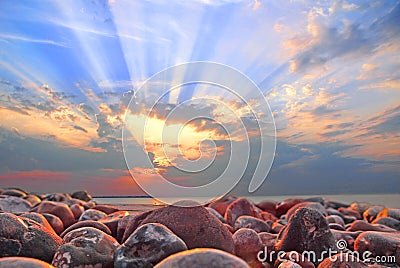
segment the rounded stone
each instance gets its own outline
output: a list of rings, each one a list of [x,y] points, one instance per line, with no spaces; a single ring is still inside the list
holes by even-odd
[[[213,215],[218,218],[221,222],[225,224],[227,223],[223,216],[214,209],[210,207],[206,207],[207,210]]]
[[[50,224],[44,216],[38,213],[34,212],[30,212],[28,213],[24,213],[20,215],[21,218],[25,218],[30,219],[35,221],[44,227],[53,232],[56,233],[52,226]]]
[[[318,268],[339,268],[343,267],[360,268],[368,267],[368,265],[364,263],[353,254],[341,252],[337,254],[330,257],[326,258],[319,264]]]
[[[85,210],[85,209],[82,205],[78,204],[72,204],[70,207],[71,210],[74,215],[74,219],[77,220],[79,219]]]
[[[28,201],[29,202],[33,205],[35,205],[41,202],[41,200],[38,196],[31,194],[27,194],[29,195],[23,196],[23,199]]]
[[[384,210],[385,207],[383,206],[371,206],[362,213],[364,219],[369,222],[372,222],[382,210]]]
[[[165,207],[143,213],[134,217],[127,225],[122,241],[125,241],[138,227],[147,223],[158,223],[162,224],[168,228],[179,237],[183,240],[189,249],[202,247],[215,248],[223,250],[232,253],[234,252],[234,246],[232,237],[229,231],[216,217],[212,215],[202,206],[187,207],[175,206],[171,205]]]
[[[227,207],[233,202],[237,199],[237,197],[228,195],[216,200],[215,200],[208,205],[208,207],[212,208],[218,212],[221,216],[224,216],[226,212]]]
[[[40,260],[32,258],[24,257],[2,257],[4,258],[0,258],[0,268],[54,268],[54,266],[50,265],[50,264]]]
[[[12,196],[8,196],[8,197],[0,199],[0,210],[3,211],[12,213],[29,212],[31,208],[31,203],[24,199],[19,197]]]
[[[106,216],[107,216],[107,214],[101,211],[93,209],[89,209],[85,211],[84,211],[81,216],[80,216],[78,221],[93,220],[98,220]]]
[[[313,251],[317,256],[321,256],[323,251],[333,250],[337,250],[336,243],[325,218],[318,210],[307,208],[299,208],[294,213],[285,227],[283,227],[278,236],[275,246],[277,251],[296,251],[300,253],[307,251]]]
[[[383,217],[381,218],[376,219],[371,223],[374,224],[379,224],[387,226],[394,229],[398,231],[400,231],[400,221],[390,217]]]
[[[284,214],[286,214],[289,209],[295,205],[301,203],[305,201],[303,199],[295,198],[289,198],[291,199],[287,199],[281,202],[276,205],[276,216],[279,217]]]
[[[225,213],[224,217],[228,224],[232,226],[234,226],[236,219],[241,216],[252,216],[258,218],[260,218],[261,213],[261,209],[260,209],[247,199],[245,198],[239,198],[230,204],[227,209]]]
[[[236,255],[246,261],[251,267],[255,266],[259,266],[261,262],[258,259],[258,253],[263,249],[263,245],[258,235],[254,230],[246,228],[242,228],[237,231],[233,234],[233,239],[235,246],[235,251]]]
[[[287,212],[286,216],[288,220],[289,220],[296,210],[301,208],[305,208],[314,209],[318,211],[323,215],[326,216],[328,215],[326,209],[320,203],[314,202],[304,202],[297,204],[290,208]]]
[[[119,211],[119,209],[117,207],[108,205],[96,205],[93,207],[92,208],[103,212],[107,214],[109,214],[114,213]]]
[[[23,190],[17,189],[7,189],[5,190],[0,194],[5,195],[17,197],[22,197],[26,196],[26,194]]]
[[[241,228],[248,228],[253,230],[257,232],[257,233],[262,232],[269,232],[271,228],[270,227],[267,223],[262,220],[255,218],[251,216],[239,216],[235,222],[234,227],[234,231],[236,231],[240,229]]]
[[[236,256],[220,250],[207,248],[199,248],[191,250],[185,251],[172,255],[165,259],[153,268],[185,268],[189,267],[194,268],[219,268],[223,267],[238,268],[249,268],[246,262],[245,262]]]
[[[277,203],[274,201],[265,200],[255,205],[265,212],[267,212],[273,214],[275,217],[276,215],[276,207]]]
[[[85,190],[83,191],[78,191],[71,194],[71,197],[74,198],[88,202],[88,201],[92,200],[92,196]]]
[[[91,220],[88,220],[84,221],[78,222],[70,226],[61,233],[60,236],[62,238],[68,233],[73,230],[75,230],[84,227],[92,227],[100,230],[105,233],[109,235],[111,235],[111,232],[109,228],[104,224],[100,222]]]
[[[151,266],[156,264],[170,255],[182,251],[187,250],[187,247],[183,240],[178,237],[169,229],[161,224],[155,223],[148,223],[138,228],[114,253],[114,267],[137,267],[138,260],[142,265],[141,267]]]
[[[347,228],[347,231],[369,231],[388,232],[395,232],[396,230],[384,225],[376,224],[371,224],[362,220],[356,220],[351,224],[349,228]]]
[[[85,227],[73,230],[64,236],[63,240],[63,244],[57,251],[54,256],[52,263],[55,267],[113,267],[113,253],[119,245],[117,241],[114,238],[95,228],[89,227]]]
[[[31,211],[41,213],[48,213],[54,215],[58,217],[62,220],[64,227],[67,227],[73,224],[75,221],[74,215],[68,205],[65,204],[52,201],[43,201],[38,204],[38,205],[34,207]]]
[[[61,219],[53,214],[44,213],[40,215],[42,215],[45,217],[48,222],[52,227],[55,232],[59,235],[60,234],[64,231],[64,225]]]
[[[48,262],[50,262],[55,252],[62,242],[61,238],[59,237],[53,232],[44,227],[35,221],[18,217],[10,213],[0,213],[0,257],[15,256],[20,256],[36,258]]]
[[[117,237],[118,226],[121,219],[130,214],[126,211],[116,211],[116,212],[109,214],[102,218],[97,221],[103,223],[110,229],[113,237]]]

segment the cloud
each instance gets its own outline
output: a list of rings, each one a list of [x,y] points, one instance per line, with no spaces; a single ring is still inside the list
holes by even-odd
[[[74,124],[73,128],[81,131],[85,133],[89,133],[88,132],[85,128],[75,125]]]
[[[0,38],[7,40],[21,41],[26,42],[44,44],[57,46],[64,47],[71,47],[66,44],[66,43],[54,41],[55,40],[38,39],[24,36],[18,35],[8,34],[0,33]]]

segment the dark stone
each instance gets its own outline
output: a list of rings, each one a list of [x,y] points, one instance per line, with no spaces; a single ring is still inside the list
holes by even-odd
[[[121,219],[130,214],[126,211],[118,211],[113,213],[112,213],[98,220],[98,222],[104,223],[110,230],[112,234],[113,237],[117,237],[117,232],[119,223]]]
[[[246,262],[235,256],[226,252],[220,250],[207,248],[198,248],[200,249],[195,249],[181,252],[170,256],[155,266],[154,268],[185,268],[189,267],[194,268],[219,268],[223,267],[236,268],[249,268]]]
[[[233,253],[234,251],[234,246],[231,234],[227,228],[213,215],[209,213],[206,209],[198,204],[198,206],[190,207],[180,207],[181,203],[177,203],[176,206],[172,205],[141,214],[135,217],[128,223],[123,239],[124,242],[139,226],[148,223],[158,223],[162,224],[168,228],[179,237],[183,239],[189,249],[204,247],[221,249]],[[184,203],[188,201],[180,201]]]
[[[340,225],[344,227],[345,225],[343,218],[339,216],[335,215],[330,215],[326,217],[326,219],[329,224],[331,223],[335,223]]]
[[[262,211],[246,198],[239,198],[230,204],[227,209],[224,216],[227,223],[233,226],[237,218],[241,216],[250,216],[258,218],[260,218],[261,212]]]
[[[92,227],[100,230],[109,235],[111,235],[111,232],[108,227],[104,224],[100,222],[91,220],[87,220],[85,221],[81,221],[74,224],[68,227],[65,231],[61,233],[60,237],[62,238],[68,233],[73,230],[78,229],[84,227]]]
[[[238,217],[234,225],[234,231],[236,231],[240,229],[241,228],[248,228],[253,230],[257,232],[257,233],[262,232],[268,232],[270,231],[270,227],[267,223],[262,220],[255,218],[251,216],[241,216],[239,217]]]
[[[335,223],[329,223],[329,228],[332,229],[344,231],[346,230],[342,225]]]
[[[50,193],[52,194],[47,194],[43,200],[59,202],[63,202],[64,201],[72,199],[70,198],[72,197],[68,194],[60,193]]]
[[[73,230],[65,235],[63,239],[63,244],[57,251],[54,256],[52,263],[55,267],[113,267],[113,253],[119,245],[117,241],[112,237],[106,234],[98,229],[90,227],[85,227]]]
[[[355,218],[359,220],[363,219],[362,218],[361,213],[358,211],[352,209],[346,208],[340,208],[337,210],[345,216],[350,216]]]
[[[51,268],[55,267],[51,265],[50,264],[40,260],[32,258],[24,257],[5,257],[0,259],[0,268]]]
[[[276,221],[277,222],[275,222],[272,224],[270,232],[274,234],[278,234],[284,226],[284,225]]]
[[[85,210],[85,209],[82,205],[78,204],[74,204],[70,205],[70,207],[71,210],[74,215],[74,219],[77,220],[79,219]]]
[[[60,218],[54,215],[46,213],[42,213],[41,215],[45,217],[48,222],[52,227],[55,232],[59,235],[60,234],[64,231],[64,225]]]
[[[28,201],[29,202],[33,205],[35,205],[41,202],[41,199],[35,195],[31,194],[27,195],[22,197],[23,199]]]
[[[5,195],[17,197],[22,197],[26,196],[26,193],[23,191],[19,189],[7,189],[5,190],[0,194]]]
[[[134,220],[134,218],[138,215],[143,214],[141,213],[134,213],[136,214],[131,214],[126,216],[119,220],[119,222],[117,228],[117,235],[116,237],[119,242],[122,242],[124,235],[125,232],[129,223]],[[148,215],[148,214],[149,213],[145,214]]]
[[[353,231],[351,232],[358,231],[369,231],[388,232],[395,232],[396,230],[391,228],[384,225],[376,224],[371,224],[362,220],[357,220],[352,223],[348,229],[347,227],[347,231]]]
[[[315,268],[315,266],[311,261],[307,259],[305,255],[301,255],[301,254],[295,251],[290,251],[292,252],[285,252],[284,254],[280,255],[280,258],[275,261],[274,266],[275,267],[277,268],[282,267],[292,267],[311,268]],[[281,260],[286,260],[286,264],[285,265],[285,261],[279,261]]]
[[[372,222],[377,216],[385,207],[383,206],[371,206],[362,213],[364,219],[369,222]]]
[[[385,208],[378,214],[376,218],[389,217],[393,218],[397,220],[400,220],[400,209],[389,208]]]
[[[71,194],[72,197],[74,198],[88,202],[88,201],[92,200],[92,196],[85,190],[86,191],[78,191]]]
[[[258,259],[258,253],[263,250],[263,245],[258,235],[254,230],[246,228],[242,228],[237,231],[233,234],[233,239],[235,246],[235,251],[236,255],[246,261],[251,267],[255,267],[260,266],[261,262]]]
[[[84,211],[80,217],[78,221],[93,220],[98,220],[106,216],[107,216],[107,214],[101,211],[93,209],[89,209],[85,211]]]
[[[287,211],[286,217],[289,221],[290,219],[290,217],[294,214],[297,209],[304,208],[314,209],[320,212],[322,215],[326,216],[328,215],[326,209],[320,203],[312,202],[303,202],[298,204],[297,204],[292,207]]]
[[[62,240],[54,233],[33,220],[21,218],[10,213],[0,213],[0,257],[15,256],[20,256],[36,258],[48,262],[50,262],[56,250],[61,244]]]
[[[295,251],[301,253],[305,251],[314,251],[317,256],[321,256],[322,251],[337,250],[336,244],[327,222],[323,215],[319,211],[308,208],[299,208],[294,213],[289,222],[279,233],[275,247],[277,251],[286,251],[284,252]]]
[[[5,212],[16,213],[25,212],[29,212],[31,208],[31,203],[19,197],[11,196],[8,197],[0,199],[0,210]]]
[[[274,201],[265,200],[257,204],[257,208],[258,207],[265,212],[267,212],[273,214],[275,217],[276,215],[276,207],[277,203]]]
[[[279,217],[284,214],[292,207],[297,204],[304,202],[304,200],[303,199],[295,198],[289,198],[291,199],[287,199],[281,202],[276,205],[276,216]]]
[[[400,237],[398,233],[392,233],[371,231],[367,231],[359,235],[355,241],[354,245],[354,249],[360,253],[367,251],[371,252],[373,256],[394,256],[396,261],[396,265],[400,265]]]
[[[370,206],[371,208],[371,204],[370,203],[362,202],[353,202],[348,208],[355,211],[360,212],[358,213],[363,214],[365,210],[366,211]]]
[[[325,204],[327,208],[331,208],[336,210],[341,207],[345,207],[345,208],[349,207],[349,204],[341,202],[333,201],[330,200],[325,203]]]
[[[187,250],[187,247],[183,240],[178,237],[164,225],[156,223],[148,223],[138,228],[114,253],[114,267],[151,267],[172,254],[182,251]],[[141,265],[138,265],[138,260]]]
[[[381,218],[376,219],[371,223],[374,224],[379,224],[384,225],[397,230],[398,231],[400,231],[400,221],[390,217],[383,217]]]

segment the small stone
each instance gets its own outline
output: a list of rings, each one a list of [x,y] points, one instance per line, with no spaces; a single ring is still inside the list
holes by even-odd
[[[232,226],[234,226],[236,219],[241,216],[250,216],[258,218],[260,218],[261,210],[246,198],[239,198],[230,204],[227,209],[224,217],[228,224]]]
[[[52,201],[43,201],[38,204],[38,205],[31,209],[31,211],[41,213],[47,213],[52,214],[58,217],[63,221],[64,227],[67,227],[73,224],[75,221],[74,215],[68,205],[67,205],[63,203],[59,203]]]
[[[85,211],[84,211],[80,217],[78,221],[93,220],[98,220],[102,218],[107,216],[107,214],[101,211],[93,209],[89,209]]]
[[[321,256],[323,251],[333,250],[337,250],[335,240],[330,230],[327,222],[323,215],[319,211],[308,208],[300,208],[295,211],[288,224],[279,233],[275,247],[277,251],[296,251],[300,253],[307,251],[314,251],[317,256]]]
[[[344,231],[346,230],[342,225],[335,223],[329,223],[329,228],[332,229]]]
[[[289,260],[284,260],[283,263],[282,261],[278,267],[279,268],[301,268],[303,267],[298,264]]]
[[[242,228],[237,231],[233,234],[233,238],[235,246],[235,251],[236,255],[244,260],[252,267],[260,266],[261,262],[258,259],[258,253],[263,250],[263,245],[258,235],[254,230],[246,228]]]
[[[31,194],[29,194],[27,195],[22,197],[23,199],[28,201],[29,202],[33,205],[35,205],[41,202],[41,199],[35,195]]]
[[[365,210],[366,211],[370,206],[371,208],[371,204],[366,202],[353,202],[348,208],[354,211],[356,211],[360,213],[361,214],[363,214]]]
[[[108,205],[96,205],[93,207],[92,208],[103,212],[107,214],[107,215],[113,213],[117,212],[120,210],[117,207]]]
[[[108,235],[111,235],[111,232],[109,228],[104,224],[100,222],[91,220],[87,220],[85,221],[81,221],[74,224],[68,227],[65,231],[61,233],[60,237],[62,238],[68,233],[73,230],[78,229],[84,227],[92,227],[100,230]]]
[[[326,258],[319,264],[318,268],[338,268],[343,267],[360,268],[369,267],[359,259],[353,254],[341,252],[337,254],[330,257]]]
[[[277,222],[275,222],[272,224],[270,232],[274,234],[278,234],[284,226],[284,225],[276,221]]]
[[[106,234],[98,229],[90,227],[83,227],[72,231],[65,235],[63,239],[63,244],[57,251],[54,256],[52,263],[55,267],[113,267],[113,253],[119,245],[117,241],[112,237]]]
[[[98,220],[98,222],[104,223],[110,230],[111,232],[113,237],[117,237],[117,233],[118,225],[121,219],[130,214],[126,211],[117,211],[115,212],[110,214]]]
[[[53,229],[58,235],[62,233],[64,230],[64,225],[60,218],[54,215],[46,213],[43,213],[40,215],[44,216]]]
[[[346,208],[340,208],[337,210],[345,216],[349,216],[357,218],[355,219],[361,220],[362,218],[361,213],[355,210],[350,209]]]
[[[22,197],[26,196],[26,193],[23,191],[19,189],[7,189],[5,190],[0,194],[4,195],[18,197]]]
[[[1,210],[5,212],[16,213],[25,212],[29,212],[31,208],[31,202],[30,204],[27,200],[21,199],[23,198],[12,196],[11,196],[4,198],[0,199],[0,210]]]
[[[277,203],[274,201],[265,200],[257,204],[256,206],[260,208],[262,211],[270,213],[275,216],[276,216],[276,207]]]
[[[386,208],[385,208],[378,214],[376,218],[389,217],[393,218],[397,220],[400,220],[400,209]]]
[[[382,217],[377,219],[376,219],[371,223],[374,224],[379,224],[387,226],[394,229],[398,231],[400,231],[400,221],[390,217]]]
[[[335,223],[340,225],[344,227],[345,225],[343,218],[339,216],[335,215],[330,215],[326,217],[326,219],[329,224],[331,223]]]
[[[369,222],[372,222],[382,210],[384,210],[385,207],[383,206],[371,206],[362,213],[364,219]]]
[[[78,199],[88,202],[88,201],[92,200],[92,196],[85,190],[86,191],[78,191],[71,194],[72,197]]]
[[[284,214],[286,214],[289,209],[295,205],[301,203],[305,201],[303,199],[293,198],[289,198],[291,199],[287,199],[281,202],[276,205],[276,216],[279,217]]]
[[[388,232],[395,232],[396,230],[391,228],[384,225],[376,224],[371,224],[367,222],[360,220],[356,220],[358,221],[354,221],[347,230],[348,231],[354,232],[355,231],[369,231]]]
[[[359,235],[355,241],[354,245],[354,249],[360,253],[367,251],[371,252],[373,256],[395,256],[396,265],[400,265],[400,237],[398,233],[392,233],[371,231],[367,231]]]
[[[54,268],[54,266],[50,265],[50,264],[40,260],[32,258],[24,257],[2,257],[4,258],[0,258],[0,268]]]
[[[71,196],[69,194],[59,193],[50,193],[52,194],[47,194],[43,200],[59,202],[63,202],[71,199]]]
[[[133,214],[132,214],[125,216],[121,219],[119,221],[117,228],[117,235],[116,237],[119,242],[121,242],[123,239],[123,237],[128,225],[131,221],[134,221],[134,218],[138,215],[142,213],[135,213]]]
[[[72,204],[70,207],[71,210],[74,215],[75,220],[78,220],[85,210],[83,206],[79,204]]]
[[[138,228],[114,253],[114,267],[140,267],[136,264],[140,261],[142,267],[153,266],[170,255],[182,251],[187,250],[187,247],[183,240],[178,237],[169,229],[161,224],[155,223],[148,223]]]
[[[270,231],[270,227],[267,223],[262,220],[255,218],[251,216],[239,216],[235,222],[234,227],[234,231],[236,231],[240,229],[241,228],[248,228],[253,230],[257,232],[257,233],[262,232],[268,232]]]
[[[203,206],[184,207],[177,205],[178,206],[172,205],[160,208],[152,211],[146,212],[135,217],[128,223],[122,241],[125,241],[130,235],[135,230],[140,226],[147,223],[158,223],[162,224],[168,228],[179,237],[183,240],[189,249],[202,247],[215,248],[227,251],[228,252],[234,252],[234,246],[231,233],[229,231],[217,218],[209,213]]]
[[[224,216],[226,212],[227,207],[233,202],[238,199],[237,197],[228,195],[216,200],[215,200],[208,205],[208,207],[212,208],[218,212],[221,216]]]
[[[274,215],[273,214],[268,212],[262,211],[260,215],[260,218],[264,220],[265,221],[269,221],[274,222],[279,219]]]
[[[286,252],[283,254],[279,255],[279,258],[275,261],[274,266],[275,267],[280,267],[286,262],[293,263],[293,265],[297,265],[299,266],[282,266],[284,267],[294,267],[311,268],[315,268],[315,265],[308,259],[307,259],[305,255],[301,255],[301,254],[295,251],[289,251],[291,252]],[[285,261],[280,261],[283,260]]]
[[[190,250],[177,253],[168,257],[154,267],[155,268],[185,268],[189,267],[194,268],[219,268],[223,267],[238,268],[249,268],[246,262],[235,256],[226,252],[220,250],[207,248],[199,248]]]

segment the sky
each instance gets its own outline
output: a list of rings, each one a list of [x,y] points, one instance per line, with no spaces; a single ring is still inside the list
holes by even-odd
[[[244,148],[250,145],[250,160],[242,179],[233,190],[233,194],[248,195],[248,185],[257,161],[257,134],[251,131],[248,108],[261,106],[259,98],[243,104],[225,89],[212,85],[186,85],[169,92],[154,108],[150,116],[144,112],[159,94],[160,85],[143,86],[149,78],[168,67],[194,61],[208,61],[229,66],[242,73],[254,82],[267,102],[267,114],[257,114],[266,120],[276,133],[276,148],[271,169],[263,184],[252,195],[281,195],[375,193],[400,193],[400,5],[398,1],[268,1],[256,0],[130,1],[126,0],[92,1],[10,1],[0,2],[0,188],[15,186],[38,192],[69,192],[85,188],[94,195],[142,195],[146,194],[135,182],[129,170],[142,181],[157,186],[154,174],[160,174],[175,184],[190,186],[202,185],[215,179],[221,174],[229,161],[231,147]],[[140,156],[126,164],[121,140],[125,114],[130,116],[130,130],[136,147],[152,161],[149,168]],[[178,170],[188,160],[212,161],[212,166],[198,175]],[[158,135],[164,129],[178,134],[180,140],[169,139],[164,145]],[[240,129],[240,124],[245,124],[248,136],[247,144],[242,132],[226,133],[227,129]],[[137,132],[136,124],[140,124],[147,118],[150,130],[146,133]],[[199,114],[212,120],[187,120]],[[235,152],[233,166],[240,167],[240,157]],[[174,118],[168,118],[168,111],[177,110]],[[173,77],[178,82],[184,79],[184,75]],[[227,114],[232,111],[237,118],[232,119]],[[270,164],[263,161],[264,168]]]

